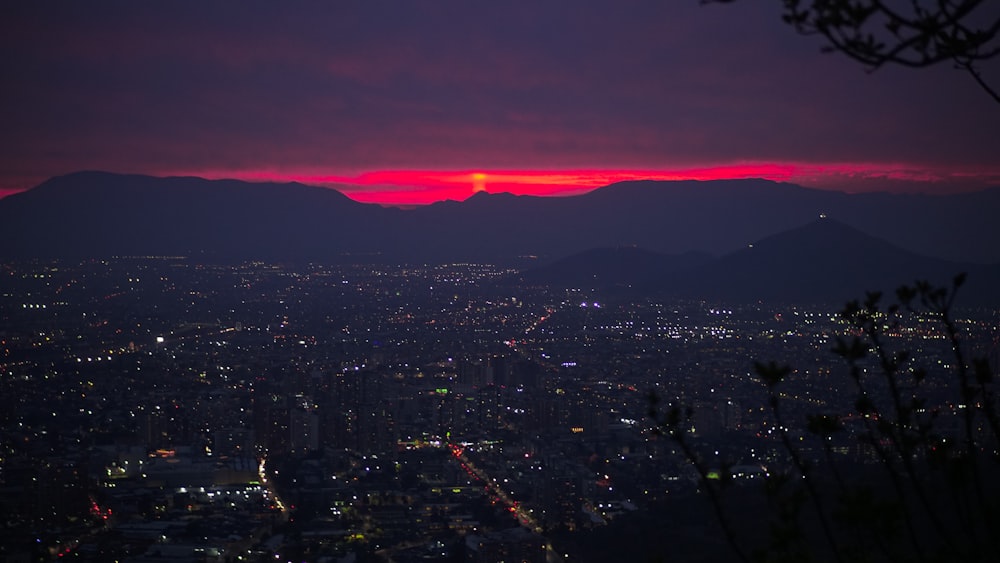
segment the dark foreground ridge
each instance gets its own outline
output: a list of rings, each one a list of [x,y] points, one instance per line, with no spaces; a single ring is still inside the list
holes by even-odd
[[[535,256],[548,262],[590,249],[634,246],[669,255],[696,252],[722,255],[781,232],[801,226],[824,214],[880,239],[925,256],[977,263],[1000,263],[1000,247],[985,242],[1000,240],[1000,189],[945,196],[840,193],[760,180],[656,182],[642,181],[615,184],[575,197],[546,197],[481,194],[462,202],[443,202],[407,211],[356,202],[334,190],[295,184],[264,184],[194,178],[159,178],[98,172],[81,172],[52,179],[31,190],[0,200],[0,258],[84,258],[141,255],[201,256],[217,262],[253,259],[289,261],[417,263],[463,261],[517,263],[518,257]]]

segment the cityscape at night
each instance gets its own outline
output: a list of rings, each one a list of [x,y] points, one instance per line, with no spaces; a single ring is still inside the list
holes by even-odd
[[[1000,3],[983,0],[827,0],[768,2],[722,0],[522,1],[159,2],[54,0],[0,5],[0,121],[0,563],[554,563],[993,562],[1000,551],[1000,101]]]
[[[778,358],[802,370],[784,393],[791,414],[820,409],[856,418],[855,406],[841,393],[845,367],[830,352],[834,338],[847,330],[833,309],[763,303],[737,306],[704,301],[633,299],[585,287],[560,289],[519,283],[516,271],[486,265],[293,267],[264,263],[212,266],[181,257],[136,257],[76,262],[5,264],[3,274],[2,317],[3,453],[4,558],[11,561],[67,556],[80,560],[343,561],[492,560],[496,553],[526,560],[600,560],[607,552],[581,552],[578,538],[649,512],[667,512],[697,496],[698,478],[648,416],[650,392],[696,407],[688,432],[712,448],[715,461],[733,460],[748,481],[787,463],[751,361]],[[918,323],[892,340],[947,370],[952,357],[942,330]],[[996,309],[967,310],[958,320],[972,350],[996,356]],[[690,522],[675,513],[689,539],[673,538],[670,549],[700,554],[721,553],[712,518]],[[839,437],[836,454],[862,466],[876,459],[849,434]],[[631,554],[658,553],[658,547],[632,545]]]

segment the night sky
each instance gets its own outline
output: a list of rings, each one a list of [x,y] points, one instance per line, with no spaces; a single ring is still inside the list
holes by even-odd
[[[743,1],[730,5],[699,6],[698,0],[521,2],[464,2],[9,2],[0,7],[0,50],[4,77],[0,95],[0,196],[32,187],[52,176],[82,170],[301,182],[336,187],[359,201],[408,204],[469,197],[476,190],[568,195],[627,178],[768,178],[845,191],[870,190],[944,192],[1000,185],[1000,108],[968,76],[945,65],[923,70],[884,68],[871,73],[843,56],[820,54],[821,39],[801,36],[780,21],[780,2]],[[999,59],[982,68],[987,78],[1000,83]]]

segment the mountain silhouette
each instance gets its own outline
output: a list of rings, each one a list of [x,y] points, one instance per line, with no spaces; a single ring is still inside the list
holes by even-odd
[[[689,272],[676,284],[661,284],[665,291],[689,297],[725,299],[739,301],[825,302],[839,304],[874,290],[892,292],[901,284],[922,280],[947,286],[956,273],[970,272],[970,283],[963,290],[963,301],[968,304],[998,302],[994,289],[1000,281],[1000,268],[996,265],[969,264],[928,257],[903,249],[831,218],[820,218],[803,226],[765,238]]]
[[[926,280],[938,285],[948,285],[956,273],[969,272],[969,281],[962,290],[962,302],[967,305],[1000,304],[1000,265],[981,265],[930,258],[906,250],[833,219],[821,218],[802,226],[756,241],[735,252],[716,258],[703,254],[666,255],[634,247],[592,249],[521,272],[520,281],[563,288],[612,290],[621,295],[656,294],[689,299],[752,302],[824,303],[838,306],[849,299],[861,297],[873,290],[891,292],[904,283]]]
[[[361,254],[375,252],[383,246],[371,235],[359,236],[371,222],[387,221],[399,211],[357,203],[337,191],[296,184],[265,184],[183,177],[160,178],[93,172],[82,172],[52,179],[31,190],[0,200],[0,234],[7,242],[2,252],[9,257],[50,257],[99,258],[118,255],[198,255],[221,260],[236,260],[250,258],[295,260],[300,259],[333,258],[345,253]]]
[[[81,172],[51,179],[35,188],[0,200],[0,258],[98,258],[126,255],[182,255],[220,261],[256,259],[292,261],[379,261],[395,263],[477,261],[524,265],[520,257],[533,256],[546,263],[591,249],[637,247],[668,256],[694,252],[724,255],[803,224],[823,214],[917,254],[970,263],[1000,263],[1000,220],[1000,189],[944,196],[885,194],[847,194],[761,180],[623,182],[571,197],[519,196],[481,192],[464,201],[448,201],[406,210],[359,203],[332,189],[301,185],[123,175],[101,172]]]

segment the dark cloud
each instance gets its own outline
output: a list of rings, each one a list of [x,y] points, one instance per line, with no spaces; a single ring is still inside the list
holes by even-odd
[[[663,2],[300,2],[289,6],[263,2],[67,3],[26,4],[0,8],[2,61],[5,85],[0,94],[2,188],[22,187],[55,174],[93,168],[161,174],[207,170],[325,170],[334,175],[400,168],[653,168],[755,161],[902,163],[964,170],[991,167],[1000,151],[1000,112],[969,78],[946,67],[915,72],[888,68],[869,74],[847,59],[819,53],[817,40],[799,36],[779,22],[778,6],[754,2],[704,7],[694,0]]]

